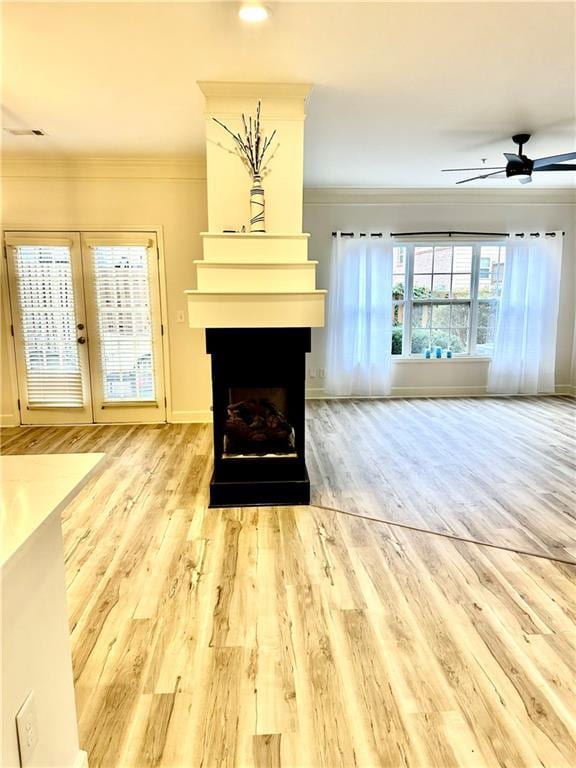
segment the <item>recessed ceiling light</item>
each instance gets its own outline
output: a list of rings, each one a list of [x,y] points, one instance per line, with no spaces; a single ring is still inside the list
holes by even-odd
[[[269,15],[268,9],[264,5],[256,3],[246,3],[248,4],[243,4],[239,10],[239,17],[244,21],[252,23],[256,23],[261,22],[267,19]]]

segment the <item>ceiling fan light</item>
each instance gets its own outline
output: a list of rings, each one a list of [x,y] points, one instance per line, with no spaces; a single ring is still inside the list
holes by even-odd
[[[257,23],[265,21],[269,15],[268,9],[263,5],[259,3],[244,3],[239,10],[239,17],[244,21],[250,23]]]

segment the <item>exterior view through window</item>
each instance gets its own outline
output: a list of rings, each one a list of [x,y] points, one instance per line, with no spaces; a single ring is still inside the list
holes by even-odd
[[[106,401],[146,401],[155,399],[151,313],[150,309],[147,248],[143,246],[103,246],[92,246],[100,341],[100,348],[104,396]]]
[[[436,244],[398,246],[394,248],[393,267],[393,322],[392,355],[421,355],[426,349],[438,346],[452,351],[454,355],[463,354],[490,355],[493,347],[506,254],[505,246],[480,244],[453,245]]]

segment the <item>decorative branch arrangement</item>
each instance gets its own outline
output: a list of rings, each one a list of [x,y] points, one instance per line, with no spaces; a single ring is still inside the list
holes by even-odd
[[[269,137],[262,137],[260,117],[261,109],[261,103],[259,100],[255,117],[249,116],[248,122],[244,113],[242,113],[242,120],[244,131],[244,137],[240,132],[235,133],[222,122],[216,118],[212,119],[228,132],[234,139],[238,154],[243,162],[248,168],[253,177],[260,177],[267,167],[263,165],[264,158],[276,134],[275,129]]]

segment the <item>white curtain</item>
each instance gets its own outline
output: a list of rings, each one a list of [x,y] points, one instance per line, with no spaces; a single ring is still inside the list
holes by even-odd
[[[562,256],[562,234],[558,231],[554,237],[546,237],[540,232],[540,237],[524,240],[512,239],[507,249],[501,300],[492,361],[489,369],[488,392],[502,394],[527,394],[550,393],[555,392],[555,362],[560,279]]]
[[[326,385],[328,394],[344,396],[359,395],[366,397],[390,394],[392,321],[392,242],[366,237],[343,237],[338,233],[333,242],[328,307]]]

